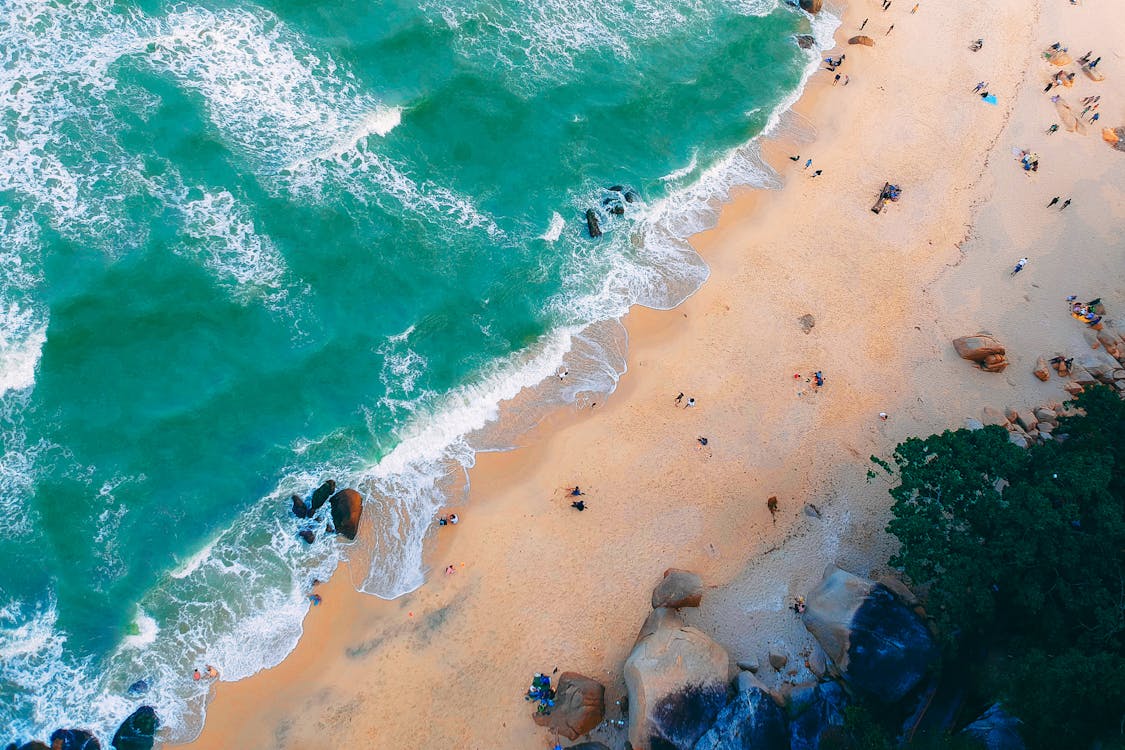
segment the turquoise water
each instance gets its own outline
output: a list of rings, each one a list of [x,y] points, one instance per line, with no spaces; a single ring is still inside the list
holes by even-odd
[[[547,408],[611,390],[623,367],[621,331],[612,322],[632,304],[674,306],[702,283],[708,271],[683,239],[708,224],[730,186],[774,181],[748,144],[798,88],[816,55],[792,42],[811,28],[807,16],[770,0],[365,2],[165,3],[150,0],[0,0],[0,541],[0,725],[24,741],[62,726],[90,727],[106,735],[142,701],[156,705],[173,740],[198,732],[206,688],[190,680],[191,668],[212,662],[231,680],[279,662],[297,641],[309,580],[327,576],[344,554],[356,559],[360,589],[385,598],[400,595],[423,581],[421,548],[437,507],[459,497],[475,451],[502,447]],[[354,546],[320,535],[311,547],[298,540],[287,498],[329,477],[364,491],[366,524]],[[605,235],[594,242],[585,235],[584,210],[622,199],[612,184],[639,191],[621,217],[599,208]],[[125,689],[143,677],[149,692],[134,698]],[[827,19],[816,23],[818,39],[831,35]]]

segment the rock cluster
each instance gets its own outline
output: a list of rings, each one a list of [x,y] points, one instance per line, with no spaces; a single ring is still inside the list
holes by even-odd
[[[155,743],[155,735],[160,724],[155,711],[151,706],[141,706],[126,719],[115,733],[110,746],[115,750],[152,750]],[[31,741],[21,745],[15,742],[9,744],[5,750],[101,750],[101,743],[90,731],[79,729],[57,729],[50,737],[50,745],[37,741]]]
[[[981,420],[967,419],[966,426],[970,429],[979,429],[985,425],[994,425],[1003,427],[1009,431],[1009,437],[1012,443],[1022,448],[1026,448],[1035,443],[1051,440],[1065,439],[1065,435],[1058,432],[1060,418],[1081,414],[1083,410],[1064,406],[1055,400],[1044,405],[1022,410],[1008,409],[1005,413],[990,406],[983,409]]]
[[[1001,372],[1009,365],[1006,356],[1006,348],[988,332],[980,332],[974,335],[958,338],[953,341],[953,345],[957,353],[961,358],[974,362],[982,369],[988,372]]]
[[[355,489],[336,490],[337,483],[329,478],[313,491],[308,501],[299,495],[292,495],[291,500],[291,512],[299,520],[311,519],[317,522],[322,521],[322,517],[317,512],[327,503],[330,508],[332,522],[324,529],[330,533],[336,532],[350,540],[355,540],[363,507],[363,498]],[[311,544],[315,541],[316,532],[306,524],[298,532],[298,536],[307,543]]]

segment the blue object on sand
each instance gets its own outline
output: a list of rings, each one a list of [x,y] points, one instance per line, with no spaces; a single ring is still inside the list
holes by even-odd
[[[984,102],[994,105],[998,105],[998,101],[995,95],[990,94],[987,96],[982,98]]]

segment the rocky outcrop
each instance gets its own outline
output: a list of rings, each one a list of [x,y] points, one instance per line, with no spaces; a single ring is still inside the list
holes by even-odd
[[[860,45],[872,47],[876,45],[873,38],[865,35],[858,35],[850,38],[847,42],[851,45]]]
[[[844,690],[835,682],[807,683],[791,687],[786,693],[785,712],[789,719],[789,747],[793,750],[817,750],[823,747],[847,747],[843,744],[832,745],[832,740],[842,744],[843,739],[844,712],[848,703]]]
[[[639,637],[623,667],[629,702],[629,737],[634,750],[690,750],[703,734],[709,730],[727,701],[727,686],[729,682],[729,661],[726,651],[701,631],[688,625],[676,611],[668,608],[657,608],[652,611],[642,627]]]
[[[809,34],[800,34],[795,37],[798,46],[802,49],[810,49],[814,47],[816,42],[815,37]]]
[[[789,743],[785,715],[764,684],[747,672],[741,672],[736,681],[736,694],[720,712],[714,724],[695,744],[694,750],[789,750]]]
[[[117,730],[111,742],[111,746],[116,750],[151,750],[154,745],[154,738],[159,725],[159,721],[154,709],[149,706],[141,706],[128,717]]]
[[[954,340],[953,345],[958,355],[962,358],[974,362],[983,369],[989,372],[1000,372],[1007,367],[1006,350],[992,335],[986,332],[981,332],[972,336],[962,337]]]
[[[564,672],[559,679],[555,697],[555,705],[550,714],[537,713],[532,717],[537,725],[547,727],[553,732],[572,740],[591,731],[600,724],[604,717],[604,687],[601,683],[577,673]]]
[[[602,232],[596,211],[591,208],[586,211],[585,215],[589,236],[592,238],[597,238],[601,236]]]
[[[672,608],[691,607],[698,607],[701,602],[703,591],[703,585],[699,576],[688,571],[672,568],[665,570],[663,579],[653,591],[651,601],[653,608],[666,607]]]
[[[85,730],[67,729],[58,729],[50,735],[51,750],[101,750],[100,742],[89,732]]]
[[[830,566],[821,582],[806,598],[806,608],[801,617],[807,629],[814,636],[845,682],[857,693],[887,703],[898,702],[920,682],[938,657],[938,649],[928,628],[918,615],[885,586]]]
[[[812,14],[815,14],[820,12],[822,8],[822,0],[799,0],[799,4],[802,10]]]
[[[1025,750],[1025,745],[1019,733],[1020,721],[1005,712],[999,704],[993,704],[983,715],[963,729],[961,733],[978,741],[985,750]]]
[[[356,490],[348,488],[336,493],[330,497],[329,502],[331,507],[332,521],[337,532],[350,540],[354,540],[358,531],[358,526],[363,507],[362,497]]]
[[[298,495],[295,494],[291,496],[292,512],[298,519],[305,519],[311,515],[310,509],[307,503]]]
[[[1049,380],[1051,371],[1046,358],[1040,355],[1037,359],[1033,374],[1040,380],[1045,382]]]
[[[326,501],[336,492],[336,482],[330,479],[326,481],[313,492],[309,506],[308,515],[312,515],[323,506]]]

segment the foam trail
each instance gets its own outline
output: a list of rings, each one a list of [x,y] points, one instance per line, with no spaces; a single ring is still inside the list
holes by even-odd
[[[548,229],[538,238],[550,242],[554,242],[559,239],[565,226],[565,219],[557,212],[553,212]]]
[[[659,178],[664,182],[674,182],[690,175],[697,169],[698,163],[697,157],[699,152],[693,151],[691,158],[688,164],[681,168],[673,171]]]

